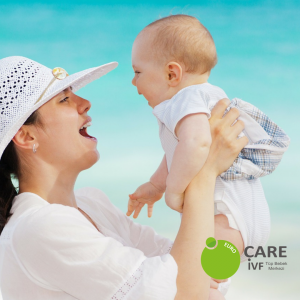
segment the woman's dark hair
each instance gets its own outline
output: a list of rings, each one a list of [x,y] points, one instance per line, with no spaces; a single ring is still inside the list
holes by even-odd
[[[19,179],[20,175],[20,163],[14,143],[12,139],[4,151],[2,156],[0,160],[0,234],[11,215],[10,211],[14,197],[18,194],[16,189],[12,182],[12,178]],[[29,117],[25,122],[24,125],[34,125],[41,124],[38,110],[35,110]]]

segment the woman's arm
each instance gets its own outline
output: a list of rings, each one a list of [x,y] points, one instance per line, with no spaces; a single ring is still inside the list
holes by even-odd
[[[191,183],[188,187],[185,193],[183,212],[180,228],[172,249],[170,253],[174,258],[178,265],[177,288],[177,292],[176,299],[208,299],[210,278],[204,272],[201,265],[201,254],[206,244],[206,239],[214,234],[214,227],[213,218],[214,214],[213,199],[213,195],[216,177],[213,173],[208,174],[200,173]]]
[[[212,143],[207,161],[204,166],[188,187],[185,193],[183,212],[180,228],[170,253],[174,258],[178,266],[177,287],[176,300],[187,299],[191,300],[198,299],[208,300],[209,294],[209,288],[210,278],[203,270],[201,264],[201,254],[206,245],[206,239],[214,235],[214,225],[213,220],[214,212],[213,199],[216,177],[224,171],[229,168],[240,151],[248,142],[246,137],[237,140],[238,134],[243,130],[243,122],[237,121],[234,126],[231,126],[239,115],[238,109],[231,109],[229,113],[223,118],[222,117],[226,108],[230,102],[228,99],[223,99],[214,107],[210,120]]]

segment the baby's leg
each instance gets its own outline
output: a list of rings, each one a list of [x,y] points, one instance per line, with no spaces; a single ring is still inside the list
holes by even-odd
[[[235,245],[241,256],[244,250],[244,244],[242,236],[240,232],[240,231],[230,227],[229,226],[228,218],[224,215],[223,214],[219,214],[214,216],[215,232],[215,239],[218,240],[225,240]]]
[[[216,289],[212,288],[210,288],[209,299],[207,300],[225,300],[225,299],[221,292]]]
[[[228,218],[223,214],[219,214],[214,216],[215,232],[215,236],[214,236],[216,240],[225,240],[231,243],[236,246],[240,254],[241,256],[244,250],[244,244],[242,236],[240,232],[240,231],[230,227],[229,226]],[[220,296],[215,292],[213,291],[210,299],[225,299],[223,296],[227,293],[228,288],[230,284],[230,280],[229,282],[219,283],[223,286],[219,286],[218,293],[222,294]]]

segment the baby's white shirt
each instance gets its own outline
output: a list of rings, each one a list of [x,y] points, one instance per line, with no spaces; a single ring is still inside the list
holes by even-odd
[[[157,118],[159,126],[159,134],[162,146],[166,154],[167,164],[169,171],[171,165],[174,153],[178,140],[175,134],[175,129],[178,122],[184,117],[190,114],[199,113],[205,113],[210,119],[210,110],[221,98],[228,98],[225,92],[220,88],[207,83],[193,85],[185,88],[181,90],[169,100],[164,101],[153,108],[153,113]]]
[[[270,227],[270,218],[268,205],[259,179],[248,180],[244,179],[231,181],[224,180],[220,177],[217,177],[215,191],[215,214],[222,213],[228,216],[229,224],[232,228],[240,230],[244,241],[244,246],[253,246],[264,245],[269,237]],[[154,107],[153,112],[157,119],[159,127],[159,135],[163,149],[166,155],[168,171],[170,170],[174,152],[178,143],[178,139],[175,134],[175,129],[178,122],[184,117],[190,114],[201,113],[205,113],[210,118],[212,108],[218,101],[224,98],[228,98],[225,92],[220,88],[209,83],[204,83],[187,87],[181,90],[170,99],[165,101]],[[244,254],[240,259],[246,260]]]

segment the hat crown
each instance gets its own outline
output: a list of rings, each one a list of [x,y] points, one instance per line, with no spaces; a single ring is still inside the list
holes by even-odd
[[[13,123],[15,123],[17,119],[29,110],[47,85],[53,76],[51,74],[51,69],[48,68],[30,59],[19,56],[13,56],[11,57],[7,57],[0,60],[0,141],[2,140],[11,127]]]

